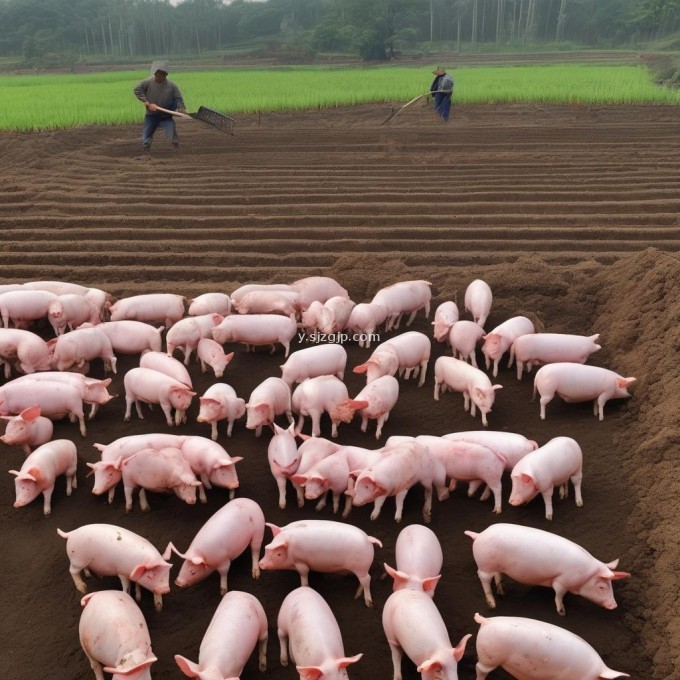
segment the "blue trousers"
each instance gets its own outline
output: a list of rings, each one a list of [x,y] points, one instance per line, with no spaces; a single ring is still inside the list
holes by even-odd
[[[449,120],[451,105],[451,97],[449,94],[441,93],[436,93],[434,97],[434,108],[436,113],[446,122]]]
[[[144,119],[143,128],[142,141],[143,147],[147,148],[151,146],[152,137],[158,127],[163,131],[167,138],[171,140],[173,144],[178,145],[179,139],[176,130],[174,119],[171,117],[161,117],[157,115],[150,114],[146,114]]]

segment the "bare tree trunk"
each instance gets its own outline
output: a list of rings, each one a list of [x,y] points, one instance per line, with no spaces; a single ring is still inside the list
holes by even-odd
[[[433,4],[434,0],[430,0],[430,42],[432,43],[434,40],[433,36],[434,32],[434,11]]]
[[[563,40],[564,34],[564,28],[566,20],[567,14],[567,0],[561,0],[561,3],[557,21],[556,31],[556,35],[555,39],[557,43]]]
[[[472,30],[471,38],[472,48],[475,50],[477,42],[477,28],[478,6],[478,0],[473,0]]]

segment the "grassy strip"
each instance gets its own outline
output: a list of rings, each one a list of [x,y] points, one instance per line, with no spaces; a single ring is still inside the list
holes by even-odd
[[[430,69],[397,67],[355,68],[330,69],[326,67],[287,68],[174,73],[170,76],[180,86],[189,110],[196,110],[200,104],[232,115],[271,111],[321,109],[347,105],[387,102],[404,102],[428,90],[431,80]],[[457,104],[534,103],[587,105],[606,104],[680,104],[680,91],[656,87],[645,67],[619,66],[552,65],[533,66],[463,68],[452,71],[456,84],[454,99]],[[0,115],[0,130],[16,131],[65,128],[95,124],[127,124],[141,121],[144,110],[131,92],[134,85],[149,74],[140,71],[79,75],[0,76],[0,89],[3,93]]]

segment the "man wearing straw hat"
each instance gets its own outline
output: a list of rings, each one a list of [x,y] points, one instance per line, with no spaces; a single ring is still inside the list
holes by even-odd
[[[185,103],[178,87],[175,83],[167,79],[169,68],[167,60],[153,62],[151,68],[151,77],[142,80],[133,90],[134,94],[146,106],[146,113],[143,126],[142,143],[145,152],[149,152],[153,136],[157,128],[161,128],[165,134],[172,142],[175,152],[179,147],[179,140],[172,115],[156,110],[157,106],[182,113],[186,113]]]
[[[448,122],[451,108],[451,101],[454,85],[453,78],[447,74],[446,69],[439,67],[432,72],[435,76],[429,91],[434,95],[434,109],[436,114],[441,118],[443,122]]]

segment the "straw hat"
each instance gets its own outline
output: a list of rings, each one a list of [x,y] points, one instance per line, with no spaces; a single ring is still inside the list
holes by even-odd
[[[441,67],[437,67],[432,73],[435,75],[440,76],[442,76],[446,74],[446,69],[445,69]]]

